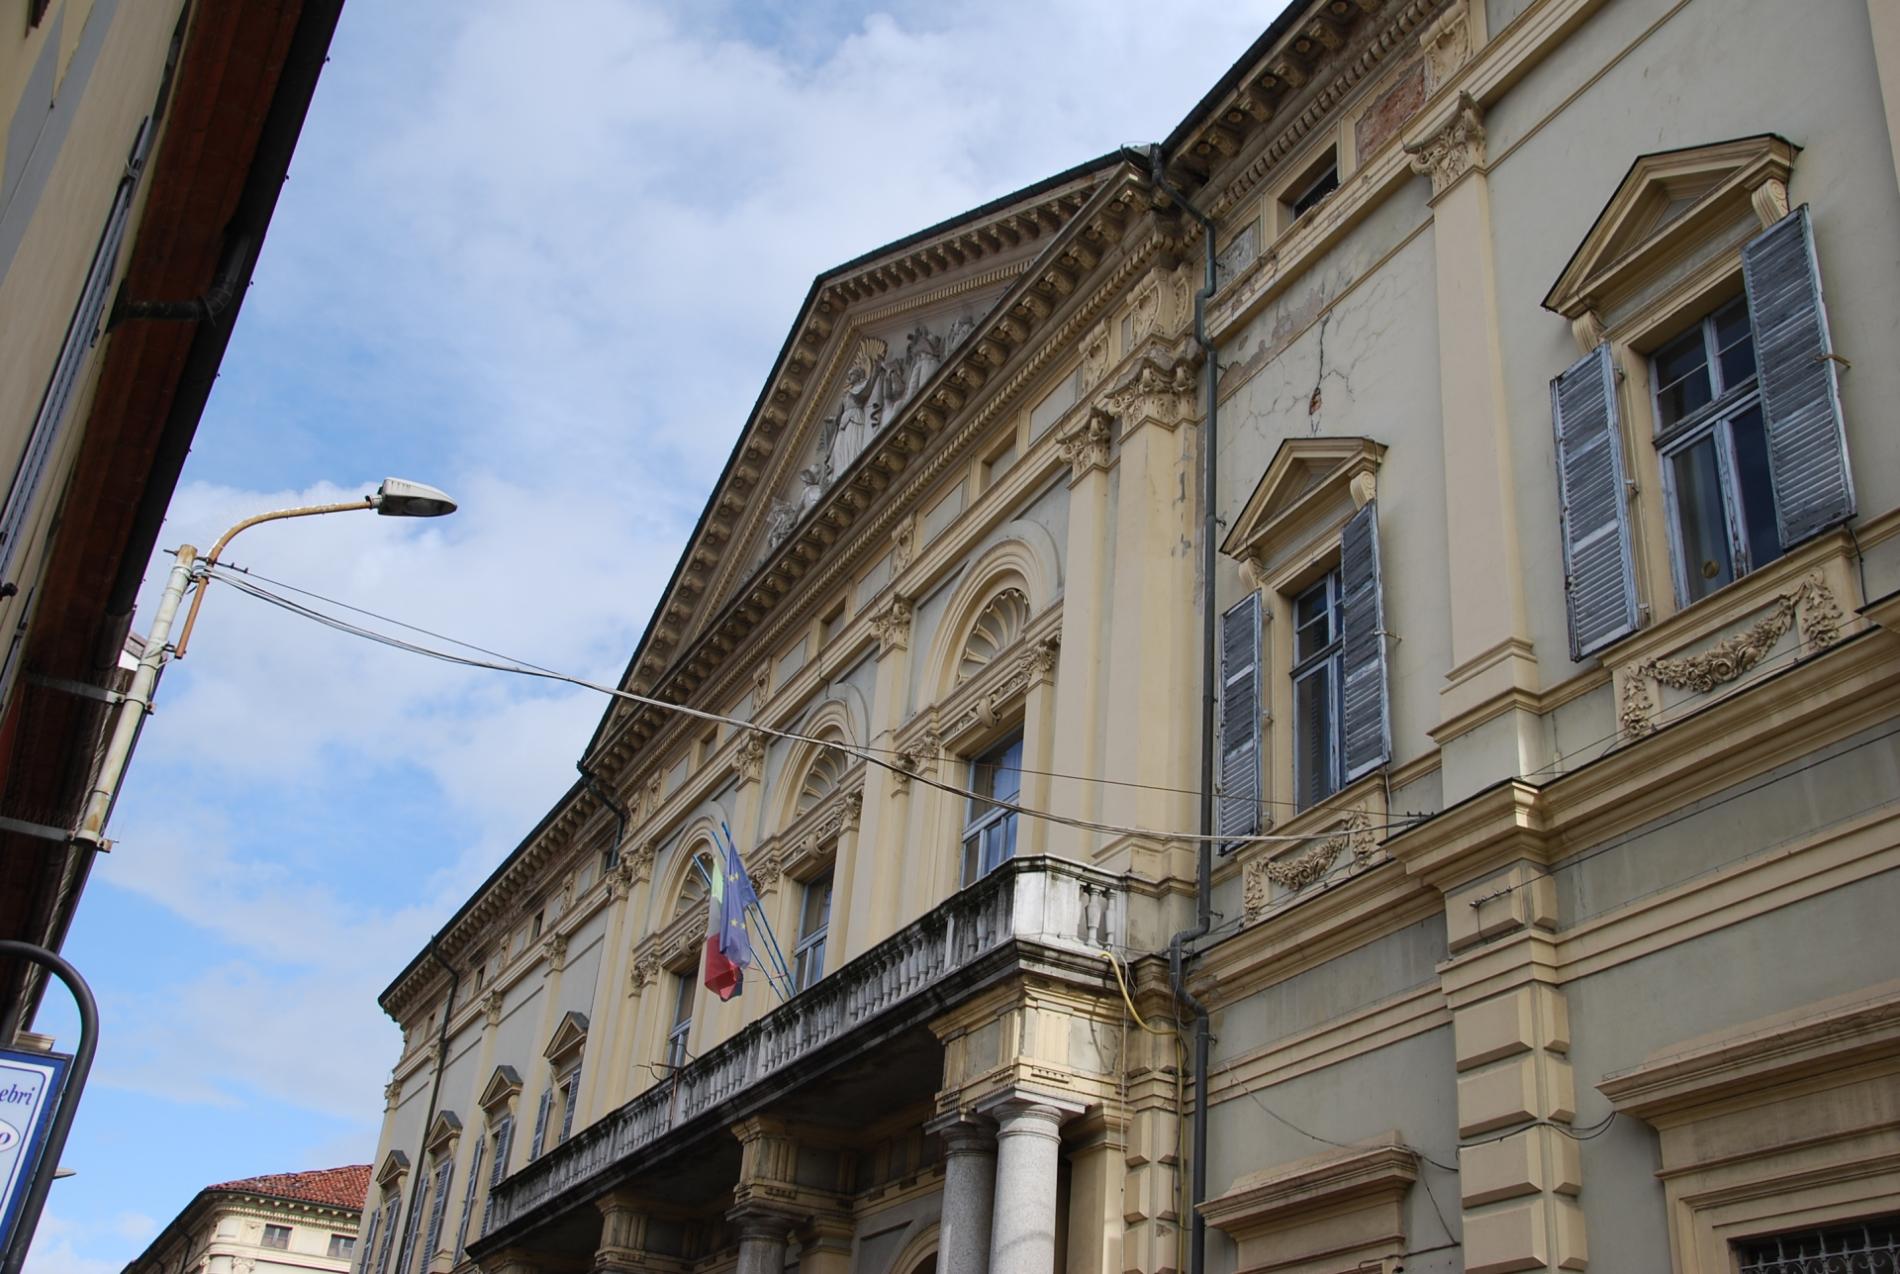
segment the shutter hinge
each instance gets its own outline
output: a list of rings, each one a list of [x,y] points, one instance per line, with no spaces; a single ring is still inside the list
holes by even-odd
[[[1396,633],[1382,627],[1375,629],[1375,635],[1383,638],[1387,638],[1394,643],[1402,643],[1403,637]]]
[[[1640,491],[1640,485],[1633,479],[1625,479],[1624,483],[1626,490],[1626,499],[1634,499]]]
[[[1845,357],[1833,352],[1818,353],[1813,356],[1815,362],[1831,361],[1837,363],[1845,370],[1852,370],[1852,362]]]

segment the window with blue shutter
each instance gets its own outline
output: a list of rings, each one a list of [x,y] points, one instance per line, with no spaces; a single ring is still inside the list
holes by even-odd
[[[356,1264],[361,1274],[368,1274],[375,1256],[379,1227],[385,1208],[378,1207],[370,1211],[368,1225],[361,1248],[361,1258]]]
[[[1618,417],[1614,371],[1609,346],[1604,343],[1552,381],[1551,392],[1559,486],[1561,537],[1572,659],[1582,659],[1636,629],[1638,618],[1624,461]]]
[[[432,1189],[432,1199],[427,1228],[422,1247],[417,1260],[417,1271],[425,1271],[429,1269],[441,1237],[441,1229],[452,1179],[453,1163],[452,1158],[445,1154],[437,1169]]]
[[[481,1180],[481,1171],[488,1140],[484,1138],[475,1140],[465,1188],[464,1201],[458,1224],[458,1231],[453,1260],[453,1264],[460,1264],[464,1253]]]
[[[557,1144],[564,1143],[571,1135],[579,1095],[582,1070],[581,1065],[577,1064],[561,1087],[563,1109],[560,1132]]]
[[[538,1106],[534,1130],[531,1142],[530,1160],[539,1158],[543,1152],[552,1102],[555,1094],[553,1084],[542,1092]]]
[[[1385,638],[1376,499],[1360,509],[1342,530],[1339,608],[1341,636],[1341,718],[1343,782],[1350,783],[1385,764],[1391,757]]]
[[[482,1216],[482,1233],[486,1233],[492,1213],[495,1189],[507,1174],[514,1128],[513,1116],[504,1116],[499,1123],[495,1135],[495,1149]]]
[[[1261,716],[1259,682],[1261,610],[1258,592],[1252,593],[1224,613],[1221,623],[1219,795],[1217,821],[1219,835],[1227,839],[1256,835],[1260,826],[1261,766],[1260,743]]]
[[[1743,272],[1754,341],[1779,535],[1782,548],[1790,547],[1854,516],[1855,502],[1839,399],[1838,378],[1823,304],[1809,208],[1803,204],[1743,247]]]

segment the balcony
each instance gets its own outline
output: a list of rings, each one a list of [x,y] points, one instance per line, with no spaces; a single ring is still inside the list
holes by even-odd
[[[510,1176],[495,1188],[487,1233],[470,1251],[477,1256],[506,1230],[515,1238],[574,1204],[594,1197],[634,1174],[640,1166],[760,1109],[872,1045],[923,1024],[972,992],[1024,967],[1065,968],[1093,979],[1107,975],[1098,954],[1103,948],[1126,949],[1127,897],[1122,878],[1060,859],[1018,859],[1005,865],[657,1084]],[[929,1075],[928,1090],[937,1088],[941,1076]]]

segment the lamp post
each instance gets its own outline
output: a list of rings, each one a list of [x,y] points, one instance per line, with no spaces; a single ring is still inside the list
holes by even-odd
[[[73,837],[75,843],[95,851],[104,846],[104,832],[145,716],[149,714],[158,677],[169,657],[183,658],[210,579],[209,572],[229,542],[241,532],[262,522],[362,510],[395,517],[438,517],[454,512],[457,504],[440,489],[394,477],[386,479],[376,492],[357,500],[271,511],[243,519],[227,530],[200,563],[195,546],[181,544],[130,685],[125,693],[102,764]],[[167,654],[172,624],[188,587],[195,577],[199,583],[171,655]]]

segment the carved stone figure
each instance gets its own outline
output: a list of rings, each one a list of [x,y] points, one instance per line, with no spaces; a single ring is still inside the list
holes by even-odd
[[[944,352],[943,341],[920,325],[909,334],[905,355],[906,369],[903,398],[906,402],[917,393],[942,364]]]
[[[823,476],[817,464],[801,469],[799,475],[800,487],[796,500],[775,500],[767,517],[767,537],[770,548],[776,549],[817,504],[824,489]]]

